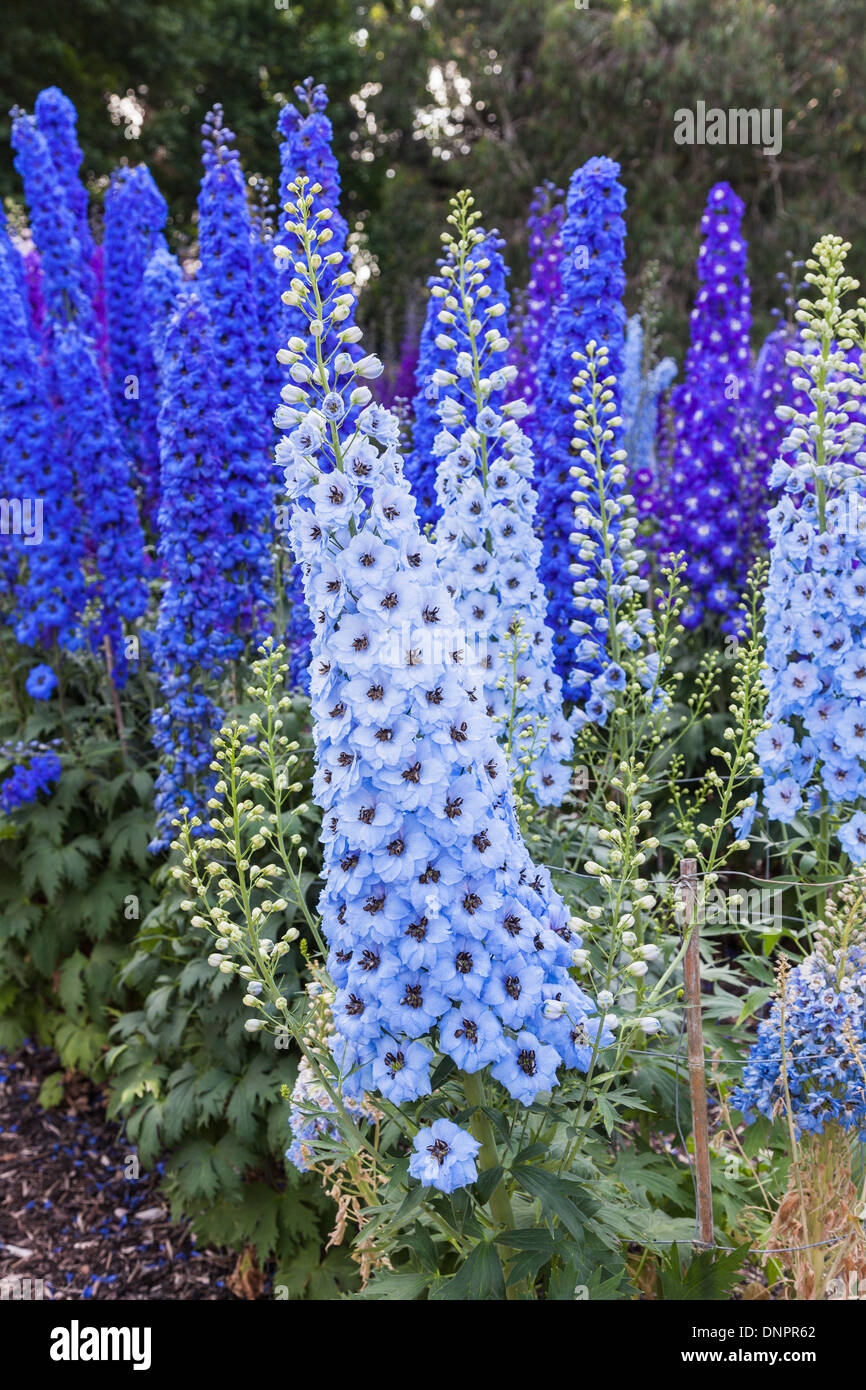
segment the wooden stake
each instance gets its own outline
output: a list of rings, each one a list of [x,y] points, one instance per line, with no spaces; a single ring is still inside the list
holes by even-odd
[[[124,759],[128,761],[128,751],[122,714],[118,694],[113,675],[113,655],[110,637],[106,634],[104,638],[104,646],[108,679],[111,693],[118,735]]]
[[[680,866],[680,880],[684,917],[684,931],[689,933],[684,962],[689,1074],[697,1200],[698,1242],[707,1247],[714,1246],[714,1231],[704,1050],[701,1014],[700,939],[699,928],[697,862],[692,859],[683,859]]]

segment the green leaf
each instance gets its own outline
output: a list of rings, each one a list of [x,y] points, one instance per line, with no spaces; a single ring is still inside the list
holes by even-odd
[[[480,1175],[475,1185],[476,1193],[479,1201],[482,1205],[486,1205],[497,1186],[505,1171],[504,1167],[498,1166],[493,1168],[484,1170]]]
[[[64,1012],[74,1016],[80,1015],[84,1004],[84,974],[87,964],[87,958],[79,951],[75,951],[73,955],[63,962],[58,972],[57,993]]]
[[[444,1301],[489,1301],[505,1299],[505,1283],[500,1257],[494,1246],[486,1242],[479,1242],[472,1251],[457,1273],[431,1293],[431,1298]]]
[[[695,1252],[684,1267],[677,1245],[674,1243],[660,1271],[661,1297],[667,1301],[719,1301],[727,1298],[735,1281],[735,1276],[751,1252],[747,1244],[736,1250],[720,1253],[709,1251]]]
[[[354,1295],[355,1299],[390,1301],[415,1301],[427,1290],[430,1283],[429,1273],[396,1273],[386,1272],[373,1278],[364,1289]]]
[[[774,988],[756,988],[749,991],[744,1001],[735,1025],[740,1025],[748,1018],[755,1014],[775,993]]]
[[[542,1169],[521,1165],[513,1169],[513,1175],[523,1190],[540,1201],[545,1218],[552,1223],[554,1217],[558,1218],[579,1245],[583,1243],[585,1222],[574,1201],[573,1186],[565,1180],[548,1173]]]
[[[64,1096],[64,1087],[63,1082],[64,1074],[61,1070],[51,1073],[44,1078],[38,1094],[38,1104],[45,1109],[51,1109],[62,1103]]]

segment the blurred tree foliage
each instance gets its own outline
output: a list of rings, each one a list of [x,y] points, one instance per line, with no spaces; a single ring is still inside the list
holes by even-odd
[[[699,220],[708,186],[727,178],[745,200],[757,316],[762,331],[781,298],[775,279],[788,249],[802,257],[820,232],[833,229],[866,250],[866,188],[862,176],[866,123],[863,0],[836,0],[831,9],[801,0],[588,0],[479,0],[381,0],[365,5],[342,0],[124,0],[75,0],[75,4],[5,0],[0,106],[31,105],[39,88],[56,81],[77,104],[89,178],[97,193],[111,167],[123,157],[148,160],[171,205],[177,239],[193,238],[200,120],[211,101],[222,100],[249,172],[272,175],[278,164],[273,130],[278,102],[309,72],[329,86],[349,219],[369,275],[362,312],[379,348],[394,351],[409,311],[417,318],[423,284],[434,263],[448,198],[458,186],[471,185],[489,225],[497,225],[510,241],[516,284],[524,278],[525,212],[533,186],[546,177],[564,183],[574,167],[596,152],[620,160],[629,193],[630,308],[636,305],[641,267],[656,258],[662,271],[664,346],[683,351]],[[674,142],[675,112],[703,100],[708,106],[782,109],[783,146],[777,158],[745,146],[680,146]],[[18,193],[5,140],[0,171],[3,196]]]

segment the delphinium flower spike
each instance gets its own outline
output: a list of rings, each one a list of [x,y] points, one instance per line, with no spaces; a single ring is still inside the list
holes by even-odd
[[[284,208],[293,202],[292,186],[299,177],[308,178],[310,187],[320,185],[314,211],[326,214],[329,249],[331,254],[345,253],[349,228],[340,211],[341,184],[338,164],[332,148],[333,130],[327,114],[328,97],[324,86],[309,77],[294,90],[297,104],[287,103],[280,112],[277,127],[280,137],[280,205]],[[312,632],[306,608],[300,571],[295,567],[285,593],[290,606],[286,637],[290,655],[290,672],[293,685],[306,686]],[[291,292],[282,278],[282,342],[307,334],[307,320],[286,297]],[[361,336],[353,321],[354,298],[346,295],[340,311],[341,350],[353,357],[357,355],[355,346]],[[333,288],[334,274],[325,257],[321,269],[322,293],[326,298]],[[329,354],[335,345],[332,337],[324,346]]]
[[[818,922],[815,949],[793,969],[784,960],[779,967],[777,992],[766,1019],[760,1023],[741,1081],[731,1095],[731,1104],[742,1112],[748,1124],[759,1114],[771,1119],[788,1110],[796,1134],[821,1134],[834,1125],[866,1142],[866,1081],[861,1062],[866,1050],[866,934],[863,929],[865,907],[863,878],[858,878],[841,888],[838,898],[828,901],[825,922]],[[862,1052],[859,1061],[854,1048]]]
[[[538,418],[532,430],[544,466],[539,475],[539,506],[543,529],[542,577],[550,599],[549,615],[554,634],[557,669],[566,686],[576,664],[571,566],[575,559],[571,466],[574,461],[573,353],[583,352],[590,339],[607,349],[610,375],[621,379],[626,315],[621,301],[625,287],[625,191],[619,180],[619,165],[607,158],[592,158],[572,175],[562,233],[561,290],[552,330],[546,339],[539,366]]]
[[[3,573],[9,591],[3,606],[21,645],[50,647],[56,642],[70,650],[80,642],[79,620],[85,606],[83,571],[84,528],[78,507],[69,456],[62,443],[51,401],[50,381],[36,343],[27,329],[27,314],[11,258],[18,255],[7,239],[0,247],[0,302],[4,306],[0,326],[0,487],[7,502],[17,501],[23,510],[21,534],[2,538],[4,557]]]
[[[159,381],[165,345],[165,340],[171,318],[176,308],[176,302],[184,287],[184,275],[177,258],[164,247],[160,247],[152,254],[145,271],[142,289],[142,315]]]
[[[623,374],[621,384],[621,411],[623,422],[623,444],[628,460],[630,481],[639,519],[652,520],[658,508],[658,496],[661,486],[657,464],[656,443],[660,399],[672,384],[677,372],[676,362],[670,356],[648,365],[645,360],[646,350],[645,336],[639,315],[633,315],[628,322],[623,359]]]
[[[87,540],[87,569],[92,586],[93,610],[87,623],[89,637],[95,648],[108,642],[107,661],[118,685],[126,678],[122,639],[125,625],[141,617],[147,605],[144,542],[131,475],[92,340],[86,337],[77,323],[53,327],[52,355],[55,387],[59,403],[59,420],[64,432],[63,444],[72,460],[78,494],[83,502]]]
[[[445,364],[439,372],[443,393],[438,405],[440,428],[432,448],[438,460],[437,493],[442,515],[434,534],[440,573],[450,591],[486,709],[499,727],[515,784],[543,805],[559,804],[569,785],[572,733],[562,714],[562,687],[553,667],[552,634],[546,622],[547,603],[538,575],[541,546],[532,528],[537,504],[533,483],[534,463],[531,441],[517,423],[529,410],[523,400],[505,400],[518,370],[508,363],[508,301],[498,237],[480,231],[471,193],[462,192],[452,202],[439,285],[431,291],[439,326],[436,344]]]
[[[62,187],[65,200],[73,215],[76,236],[82,257],[82,283],[91,300],[95,298],[97,288],[95,271],[96,249],[89,221],[89,202],[87,190],[81,180],[79,171],[84,157],[77,138],[77,114],[73,104],[57,86],[44,89],[37,95],[34,106],[34,114],[37,125],[47,144],[58,180]]]
[[[440,429],[441,419],[440,412],[448,399],[461,395],[453,371],[455,353],[468,352],[469,346],[464,323],[454,322],[450,336],[456,344],[454,348],[443,345],[439,296],[450,284],[443,273],[444,263],[440,257],[436,274],[428,280],[428,303],[419,346],[419,356],[415,371],[416,391],[412,404],[411,449],[405,461],[405,471],[413,490],[420,524],[435,523],[438,518],[440,507],[435,459],[435,441]],[[495,302],[508,305],[506,282],[509,273],[501,254],[504,242],[497,232],[491,232],[483,247],[484,254],[490,263],[487,269],[487,284]],[[517,376],[509,373],[510,380]]]
[[[202,126],[204,171],[198,200],[201,268],[198,277],[198,291],[210,314],[217,365],[216,393],[213,404],[223,422],[224,436],[221,504],[231,519],[223,538],[222,558],[226,582],[234,589],[238,633],[261,637],[267,624],[272,592],[273,480],[268,454],[273,430],[263,405],[263,382],[253,276],[251,228],[245,184],[233,132],[224,124],[221,106],[215,104]]]
[[[218,369],[208,312],[195,293],[181,294],[164,338],[160,358],[162,404],[159,416],[161,467],[159,553],[165,576],[153,646],[153,658],[163,697],[163,706],[153,715],[154,740],[161,756],[156,786],[157,833],[151,848],[163,849],[172,841],[171,821],[184,806],[201,815],[212,786],[212,742],[223,717],[213,698],[214,687],[229,661],[240,655],[240,641],[233,631],[235,595],[225,581],[222,560],[230,519],[225,513],[221,483],[223,426],[214,407]]]
[[[561,291],[562,225],[565,217],[564,192],[549,181],[534,190],[527,223],[530,264],[529,280],[518,301],[509,360],[519,369],[512,387],[531,405],[537,396],[539,361],[546,337],[552,329],[552,322]],[[534,439],[533,417],[529,417],[526,427]]]
[[[790,427],[770,475],[770,485],[782,493],[769,518],[771,549],[765,618],[769,726],[755,742],[764,782],[764,802],[769,818],[790,824],[802,809],[832,811],[839,842],[856,864],[866,861],[866,814],[858,808],[866,791],[866,518],[864,428],[857,416],[866,387],[859,353],[851,364],[851,348],[862,345],[864,312],[844,307],[844,298],[858,286],[844,268],[849,245],[833,235],[820,239],[807,266],[806,281],[818,291],[816,300],[802,299],[797,316],[802,344],[787,354],[795,389],[805,394],[807,408],[778,407]],[[831,822],[822,814],[822,839]]]
[[[11,136],[15,166],[21,177],[30,218],[30,226],[39,251],[42,291],[48,316],[57,323],[78,319],[89,329],[91,325],[92,308],[84,282],[83,260],[76,230],[76,215],[63,194],[48,144],[33,117],[13,107]]]
[[[396,418],[371,401],[365,381],[382,373],[378,359],[322,350],[329,333],[339,340],[338,310],[351,274],[321,236],[328,220],[312,207],[321,190],[301,179],[287,226],[296,249],[281,252],[293,266],[293,303],[307,318],[308,335],[284,351],[286,366],[308,368],[302,383],[287,387],[275,419],[286,435],[277,448],[293,507],[291,533],[314,626],[311,692],[317,754],[314,794],[323,811],[324,883],[320,904],[335,994],[333,1048],[348,1093],[377,1092],[405,1100],[429,1094],[436,1055],[449,1055],[466,1074],[487,1070],[523,1103],[556,1085],[559,1065],[587,1067],[601,1022],[567,971],[577,942],[546,870],[533,864],[518,831],[504,760],[491,723],[463,679],[461,657],[445,639],[459,627],[450,596],[437,571],[434,548],[419,532],[413,500],[402,471]],[[318,260],[335,274],[331,295],[320,295]],[[354,425],[342,424],[350,408],[360,412]]]
[[[144,320],[143,305],[144,275],[151,257],[159,249],[166,249],[164,233],[169,210],[146,165],[116,170],[105,196],[105,276],[112,406],[128,453],[132,456],[147,516],[153,522],[158,503],[159,451],[157,426],[158,398],[156,368]]]
[[[616,399],[617,380],[610,374],[608,349],[589,341],[585,354],[575,353],[578,371],[574,379],[575,424],[573,477],[574,529],[571,541],[576,553],[572,568],[575,615],[571,628],[576,638],[576,666],[569,679],[581,721],[605,724],[618,692],[625,687],[627,653],[636,653],[653,630],[652,615],[639,601],[649,585],[639,572],[645,553],[635,548],[637,520],[633,497],[625,491],[627,472],[625,449],[616,446],[622,427]],[[651,662],[644,683],[651,687],[654,673]]]
[[[691,341],[685,364],[685,379],[671,394],[674,423],[673,458],[660,508],[663,514],[657,541],[664,555],[685,552],[691,597],[680,618],[686,627],[697,627],[706,610],[719,615],[725,626],[737,626],[737,606],[752,559],[752,540],[743,530],[749,511],[749,481],[752,453],[750,434],[750,288],[746,270],[747,246],[740,227],[745,206],[726,182],[711,188],[701,225],[703,239],[697,265],[699,288],[690,319]]]
[[[282,285],[278,283],[279,264],[275,258],[273,249],[276,237],[276,210],[271,201],[267,182],[259,177],[252,181],[251,232],[252,271],[259,328],[259,342],[263,387],[266,399],[270,401],[277,395],[285,379],[285,373],[277,358],[277,354],[283,340],[282,321],[285,311],[279,300],[279,293]]]

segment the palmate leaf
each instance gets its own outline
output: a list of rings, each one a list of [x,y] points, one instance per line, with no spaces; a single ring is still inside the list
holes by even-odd
[[[131,1141],[136,1147],[142,1162],[146,1166],[152,1163],[162,1153],[161,1128],[161,1105],[153,1098],[134,1110],[126,1121],[126,1131]]]
[[[152,836],[151,818],[140,809],[136,808],[125,813],[113,821],[109,852],[110,861],[113,867],[117,867],[126,856],[138,867],[145,868],[148,860],[148,845]]]
[[[52,901],[61,882],[62,876],[55,845],[46,840],[34,839],[29,844],[20,862],[21,870],[21,883],[25,893],[31,894],[40,891],[48,901]]]
[[[261,1053],[253,1058],[233,1091],[226,1113],[226,1120],[242,1138],[252,1140],[260,1128],[262,1108],[278,1095],[279,1082],[274,1073],[272,1058]]]
[[[90,873],[89,859],[101,852],[100,842],[91,836],[81,835],[61,846],[55,851],[59,865],[62,880],[80,889],[86,884]]]
[[[64,961],[58,972],[57,994],[64,1011],[71,1015],[80,1015],[84,1005],[85,989],[84,973],[87,967],[87,958],[79,951],[75,951],[73,955]]]
[[[105,1033],[101,1029],[89,1024],[78,1025],[71,1018],[64,1018],[58,1023],[54,1036],[54,1046],[64,1067],[77,1069],[87,1074],[91,1073],[101,1055],[107,1039]]]
[[[639,1153],[632,1149],[623,1149],[616,1155],[614,1175],[632,1191],[656,1198],[680,1202],[691,1190],[691,1181],[688,1169],[677,1166],[669,1156],[646,1152]]]
[[[558,1177],[540,1168],[520,1165],[513,1168],[513,1175],[521,1188],[530,1196],[540,1200],[543,1218],[553,1227],[555,1219],[559,1221],[578,1244],[583,1244],[586,1221],[597,1207],[597,1203],[590,1201],[581,1187],[563,1177]]]
[[[141,890],[140,881],[119,875],[115,870],[108,870],[97,877],[91,877],[84,892],[79,894],[76,901],[76,909],[83,923],[87,926],[89,935],[97,941],[114,931],[126,934],[137,924],[124,918],[124,901],[131,895],[138,896]]]
[[[430,1277],[428,1273],[383,1272],[377,1275],[361,1290],[354,1295],[354,1299],[385,1301],[416,1301],[429,1289]]]
[[[211,1139],[197,1136],[185,1142],[172,1157],[168,1166],[181,1195],[192,1200],[212,1201],[219,1193],[228,1200],[239,1201],[242,1191],[242,1175],[247,1168],[254,1166],[258,1155],[231,1133],[226,1133],[215,1145]]]
[[[211,1068],[201,1073],[193,1062],[188,1062],[170,1076],[164,1111],[166,1127],[171,1140],[177,1138],[185,1128],[215,1119],[223,1110],[237,1078],[222,1069]]]
[[[728,1297],[740,1268],[751,1252],[747,1244],[736,1250],[718,1253],[710,1251],[695,1252],[685,1266],[678,1247],[675,1243],[659,1271],[661,1296],[664,1301],[724,1300]]]
[[[505,1299],[505,1282],[500,1256],[494,1245],[482,1240],[473,1249],[456,1274],[449,1279],[437,1281],[431,1289],[429,1299],[439,1301],[489,1301]]]
[[[4,905],[0,920],[0,943],[10,939],[25,940],[32,929],[37,926],[41,916],[39,907],[21,898],[8,905]]]

